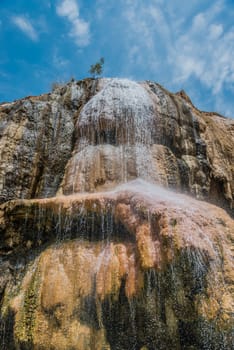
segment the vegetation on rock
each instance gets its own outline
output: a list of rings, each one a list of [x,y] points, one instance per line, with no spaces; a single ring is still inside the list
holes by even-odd
[[[89,72],[94,78],[101,75],[103,71],[104,59],[102,56],[99,61],[94,64],[91,65],[89,71]]]

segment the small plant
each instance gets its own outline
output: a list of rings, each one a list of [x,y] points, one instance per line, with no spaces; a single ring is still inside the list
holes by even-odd
[[[104,60],[103,56],[98,62],[90,66],[89,72],[92,76],[93,78],[97,78],[96,77],[101,75],[103,71]]]

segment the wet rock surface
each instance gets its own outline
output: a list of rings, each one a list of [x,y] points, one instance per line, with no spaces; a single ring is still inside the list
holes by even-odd
[[[57,88],[50,94],[27,98],[10,103],[0,105],[1,135],[0,145],[1,153],[0,175],[1,201],[18,198],[40,198],[53,196],[57,193],[70,194],[74,192],[99,191],[133,179],[138,177],[192,194],[201,199],[211,200],[229,208],[233,206],[234,178],[233,158],[234,130],[234,123],[232,119],[228,119],[213,113],[202,112],[196,109],[184,92],[176,94],[170,93],[156,83],[148,82],[137,83],[124,79],[104,79],[96,80],[89,79],[78,82],[74,81]]]
[[[11,349],[29,347],[39,349],[104,349],[140,349],[144,346],[149,349],[188,349],[192,346],[196,349],[230,349],[233,345],[233,289],[234,285],[232,244],[234,239],[234,222],[224,210],[186,196],[173,193],[141,181],[134,181],[112,192],[93,194],[64,196],[48,199],[11,201],[2,206],[1,235],[1,250],[3,262],[8,262],[8,270],[4,269],[1,275],[7,277],[2,298],[3,320],[13,316],[7,332],[15,331]]]
[[[0,336],[1,349],[76,350],[157,350],[183,349],[188,350],[219,349],[229,350],[234,347],[234,248],[233,194],[234,190],[234,121],[212,113],[205,113],[196,109],[184,92],[172,94],[156,83],[148,82],[137,83],[122,79],[86,80],[57,87],[51,94],[28,98],[0,106],[0,147],[1,151],[0,174],[1,201],[0,214],[0,294],[1,301]]]
[[[63,176],[65,167],[72,153],[74,138],[74,125],[80,108],[89,98],[88,93],[94,89],[95,82],[86,81],[82,82],[73,82],[65,86],[56,88],[52,93],[35,97],[30,97],[10,103],[0,105],[0,128],[1,132],[0,147],[1,156],[0,171],[0,201],[4,202],[10,199],[21,198],[49,197],[55,195]]]

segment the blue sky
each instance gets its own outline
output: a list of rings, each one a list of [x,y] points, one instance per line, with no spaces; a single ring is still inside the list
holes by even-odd
[[[136,80],[152,80],[160,83],[173,92],[184,89],[197,107],[203,110],[216,111],[227,116],[234,117],[234,0],[150,0],[30,0],[0,0],[0,101],[9,101],[29,95],[36,95],[50,90],[53,82],[66,82],[72,77],[82,79],[88,76],[89,67],[101,57],[105,57],[104,75],[108,77],[124,77]]]

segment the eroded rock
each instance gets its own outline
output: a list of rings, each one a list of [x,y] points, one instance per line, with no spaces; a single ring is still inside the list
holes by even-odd
[[[232,243],[234,239],[234,222],[224,210],[177,193],[173,193],[141,181],[136,181],[113,192],[94,194],[65,196],[48,199],[10,202],[3,206],[4,214],[2,218],[2,242],[1,247],[6,253],[5,259],[15,264],[13,272],[8,272],[9,277],[5,289],[2,308],[3,316],[14,315],[14,345],[21,346],[26,345],[36,349],[66,349],[70,347],[77,349],[126,349],[146,346],[150,349],[179,349],[192,347],[199,349],[206,347],[228,349],[233,345],[233,288],[234,284]],[[8,231],[12,232],[13,245],[3,246]],[[20,254],[24,255],[24,263],[16,269]],[[30,240],[32,245],[26,244]]]
[[[0,211],[0,295],[1,302],[0,341],[2,350],[21,349],[50,350],[131,350],[200,349],[228,350],[234,347],[233,311],[234,307],[234,248],[233,196],[234,190],[234,122],[219,115],[198,111],[185,93],[171,94],[158,84],[150,82],[135,83],[125,79],[88,79],[56,87],[52,93],[0,105],[0,148],[1,152],[0,175],[1,206]],[[185,192],[203,201],[178,193]],[[208,204],[212,200],[216,205]]]
[[[0,171],[1,201],[17,198],[51,197],[57,193],[70,194],[74,192],[94,192],[113,187],[118,184],[140,177],[150,181],[191,193],[201,199],[220,201],[222,205],[232,209],[233,205],[234,182],[233,167],[234,121],[212,113],[201,112],[194,107],[185,93],[171,94],[159,85],[151,82],[137,83],[122,79],[105,79],[95,80],[89,79],[79,82],[73,82],[58,88],[51,94],[28,98],[0,106],[1,120],[1,158]]]

